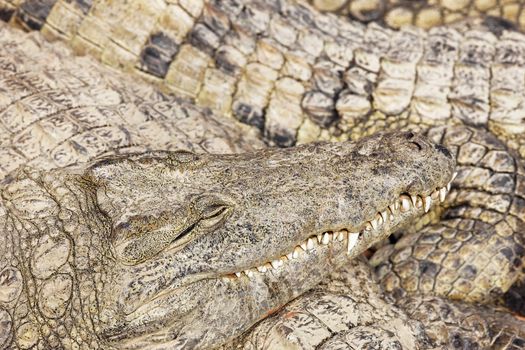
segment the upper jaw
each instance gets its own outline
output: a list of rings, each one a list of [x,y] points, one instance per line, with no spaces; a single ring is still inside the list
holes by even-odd
[[[428,212],[433,205],[443,202],[450,189],[450,184],[454,178],[456,173],[454,173],[453,177],[446,185],[436,188],[430,192],[419,194],[413,194],[403,193],[390,204],[375,214],[373,218],[358,225],[331,229],[311,235],[288,251],[284,251],[280,256],[269,257],[265,263],[256,265],[247,269],[241,269],[227,275],[232,278],[256,278],[269,273],[278,273],[283,267],[296,261],[304,260],[304,256],[308,254],[316,254],[327,249],[332,249],[336,246],[340,246],[345,250],[344,259],[352,258],[358,255],[375,243],[387,237],[398,227],[413,218]],[[337,247],[337,251],[342,250]]]

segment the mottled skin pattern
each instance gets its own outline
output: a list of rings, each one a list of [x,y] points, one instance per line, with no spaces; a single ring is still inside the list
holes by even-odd
[[[326,275],[326,270],[334,270],[421,213],[422,208],[399,212],[379,228],[367,229],[380,210],[384,211],[404,193],[425,197],[450,182],[455,162],[448,150],[410,132],[377,135],[354,143],[316,143],[288,149],[271,149],[233,155],[212,155],[206,152],[229,152],[258,147],[258,140],[233,128],[233,122],[215,120],[212,115],[96,65],[89,59],[72,57],[58,47],[57,52],[35,35],[22,39],[21,32],[1,26],[0,78],[8,89],[2,90],[2,150],[5,154],[0,224],[2,228],[0,251],[0,337],[2,348],[94,348],[149,349],[186,347],[208,348],[232,339],[276,309],[318,284]],[[195,154],[189,151],[130,153],[163,146],[162,127],[168,127],[172,143],[195,147]],[[122,154],[94,162],[89,159],[117,150]],[[152,113],[166,102],[173,116]],[[185,131],[178,124],[192,118],[193,129]],[[149,126],[161,133],[143,141]],[[326,231],[331,243],[318,242],[316,236]],[[351,231],[358,240],[347,249]],[[271,261],[268,271],[255,270]],[[287,258],[287,254],[299,249],[298,256]],[[295,247],[306,241],[305,249]],[[283,266],[272,266],[277,259]],[[342,238],[331,240],[339,232]],[[48,65],[53,57],[58,63]]]
[[[482,28],[456,30],[448,27],[439,27],[426,31],[415,28],[406,28],[396,31],[372,23],[365,25],[329,14],[321,14],[302,2],[248,0],[244,1],[181,1],[177,4],[163,1],[53,1],[4,1],[0,5],[6,14],[5,19],[27,29],[39,29],[47,38],[68,41],[77,53],[89,53],[105,64],[134,73],[177,95],[189,97],[198,105],[209,107],[219,115],[227,115],[258,128],[270,143],[286,146],[322,139],[356,139],[384,129],[410,128],[420,130],[436,125],[467,124],[487,128],[524,156],[525,152],[523,109],[525,98],[521,91],[525,83],[525,36],[518,32],[506,32],[499,26],[495,32]]]
[[[491,307],[455,302],[443,298],[432,296],[411,295],[396,301],[395,307],[389,298],[384,295],[365,261],[358,259],[354,259],[342,268],[332,273],[327,280],[301,297],[290,303],[276,314],[261,322],[249,332],[223,347],[223,349],[320,349],[324,350],[367,349],[522,349],[525,343],[523,322],[516,319],[505,310],[495,310]]]
[[[517,33],[495,31],[495,35],[483,29],[458,31],[448,28],[439,28],[426,32],[410,29],[394,32],[372,25],[347,24],[332,16],[322,16],[302,6],[296,7],[283,3],[248,2],[229,8],[233,3],[209,3],[204,7],[198,2],[151,6],[141,29],[131,35],[124,27],[142,5],[121,7],[118,3],[96,3],[92,11],[88,3],[28,2],[10,20],[39,29],[48,36],[58,36],[71,41],[78,51],[91,51],[106,64],[123,67],[150,79],[159,75],[158,67],[167,69],[155,81],[171,91],[193,98],[195,102],[259,127],[268,141],[285,146],[318,138],[358,138],[384,128],[403,128],[425,129],[431,125],[466,123],[491,130],[510,147],[524,153],[520,134],[523,130],[522,103],[523,37]],[[405,347],[449,346],[454,348],[491,347],[523,348],[523,326],[518,321],[485,307],[451,303],[438,297],[418,297],[410,292],[427,290],[456,297],[466,295],[472,300],[487,301],[489,295],[500,294],[520,277],[520,265],[523,255],[523,189],[521,160],[489,134],[470,128],[458,128],[451,131],[466,139],[450,145],[464,151],[455,154],[463,165],[480,169],[464,174],[464,180],[453,188],[461,196],[450,205],[444,225],[448,230],[433,226],[421,234],[423,238],[437,231],[446,235],[434,239],[444,241],[434,255],[438,262],[448,256],[441,249],[468,246],[461,251],[467,259],[482,256],[494,256],[489,268],[453,270],[455,274],[435,271],[428,262],[399,243],[393,250],[404,251],[381,259],[383,272],[391,271],[385,286],[390,286],[392,298],[409,295],[396,301],[411,317],[422,320],[428,336],[423,338],[413,326],[396,330],[411,333],[412,343],[401,343]],[[383,347],[398,348],[397,335],[369,321],[351,339],[370,340],[375,332]],[[335,348],[355,324],[345,322],[344,326],[333,324],[328,328],[332,337],[319,346]],[[297,322],[292,329],[312,341],[310,324]],[[455,282],[450,291],[436,290],[425,281],[436,277],[437,285],[445,285],[444,281]],[[172,28],[166,32],[163,20],[184,24],[184,28]],[[413,311],[415,305],[437,310],[437,315]],[[466,265],[451,254],[449,267]],[[514,169],[499,169],[499,162],[509,163],[516,164]],[[475,182],[478,172],[489,179],[487,183]],[[419,222],[425,223],[437,218],[434,212]],[[43,3],[49,9],[33,16]],[[504,159],[488,156],[499,150]],[[307,298],[298,301],[308,305],[316,301]],[[218,43],[213,43],[212,31],[219,37]],[[182,48],[170,46],[170,37]],[[443,130],[431,134],[440,140]],[[481,237],[494,237],[489,245]],[[394,255],[407,259],[394,262]],[[389,245],[380,252],[392,250]],[[335,292],[328,290],[329,299]]]
[[[515,26],[520,29],[525,28],[525,8],[522,0],[432,0],[428,1],[386,0],[309,0],[308,2],[321,11],[346,15],[353,19],[363,22],[379,22],[393,28],[398,28],[408,25],[413,25],[426,29],[440,25],[453,24],[466,18],[484,18],[490,21],[496,21],[509,27]]]

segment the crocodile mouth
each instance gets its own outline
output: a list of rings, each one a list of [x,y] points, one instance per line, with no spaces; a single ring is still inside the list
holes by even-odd
[[[254,278],[274,271],[277,272],[289,263],[295,260],[299,260],[306,255],[316,251],[322,246],[339,245],[346,245],[346,255],[353,254],[365,234],[371,233],[381,230],[386,223],[395,223],[396,219],[400,214],[409,215],[418,211],[422,211],[428,213],[433,203],[443,203],[450,189],[451,183],[458,173],[454,173],[447,185],[436,189],[428,195],[413,195],[406,193],[401,194],[396,200],[385,208],[377,212],[374,218],[366,222],[357,229],[349,229],[345,228],[312,235],[299,244],[294,247],[294,249],[261,265],[226,275],[232,278]]]

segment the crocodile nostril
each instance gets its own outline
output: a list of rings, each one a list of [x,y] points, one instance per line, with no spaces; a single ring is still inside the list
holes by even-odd
[[[406,132],[408,133],[405,133],[405,136],[407,140],[409,140],[413,138],[414,137],[414,133],[410,132]]]

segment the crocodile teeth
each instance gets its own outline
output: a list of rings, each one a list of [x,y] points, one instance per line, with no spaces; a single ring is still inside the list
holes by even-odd
[[[308,238],[306,246],[307,250],[311,250],[315,247],[313,239],[309,238]]]
[[[377,213],[375,219],[378,223],[380,227],[382,225],[384,224],[384,220],[382,215],[379,213]]]
[[[414,207],[416,207],[418,196],[412,195],[410,195],[411,200]]]
[[[276,269],[280,267],[283,264],[281,260],[273,260],[271,263],[272,267]]]
[[[430,196],[426,196],[424,202],[424,210],[426,214],[429,210],[431,206],[432,202],[432,200]]]
[[[379,223],[378,222],[375,218],[371,220],[370,223],[371,227],[375,230],[379,227]]]
[[[440,202],[444,202],[445,199],[447,194],[447,189],[444,187],[439,190],[439,198]]]
[[[393,204],[388,206],[389,211],[390,209],[391,216],[394,216],[395,211],[397,211],[396,205],[395,205],[396,203],[399,207],[399,201],[397,201]]]
[[[273,260],[255,268],[249,269],[239,272],[234,272],[238,278],[245,274],[249,278],[253,277],[257,272],[262,273],[281,268],[287,262],[299,258],[301,253],[314,250],[317,244],[322,245],[327,245],[331,242],[341,242],[348,238],[347,247],[348,255],[354,248],[359,240],[360,232],[349,232],[345,229],[333,232],[331,231],[311,236],[294,248],[293,251],[280,257],[279,259]],[[429,195],[424,197],[417,195],[411,195],[403,194],[399,196],[399,199],[385,209],[376,213],[373,219],[365,223],[364,230],[368,231],[380,229],[382,225],[388,222],[389,217],[391,222],[395,220],[396,213],[406,213],[413,208],[423,208],[425,212],[428,212],[432,204],[433,200],[443,202],[448,192],[449,183],[447,186],[437,189]]]
[[[402,212],[406,212],[411,209],[410,208],[411,203],[409,197],[405,195],[403,195],[399,198],[401,198],[401,206],[400,211]]]
[[[304,251],[301,247],[297,246],[296,246],[292,254],[293,258],[295,259],[299,257],[299,254],[303,252]]]
[[[348,238],[347,253],[349,254],[356,244],[358,240],[359,236],[359,233],[350,233],[348,234]]]

